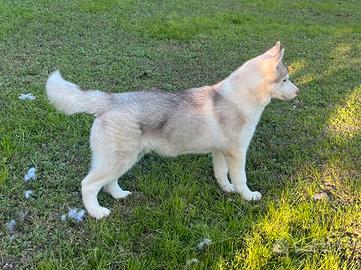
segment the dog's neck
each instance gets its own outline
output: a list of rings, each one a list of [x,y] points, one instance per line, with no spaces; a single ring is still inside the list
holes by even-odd
[[[263,94],[262,91],[250,89],[248,89],[239,85],[238,84],[236,88],[231,82],[227,80],[228,78],[212,87],[229,102],[235,105],[243,115],[246,115],[248,119],[258,122],[261,115],[266,106],[270,103],[271,98],[267,95]]]

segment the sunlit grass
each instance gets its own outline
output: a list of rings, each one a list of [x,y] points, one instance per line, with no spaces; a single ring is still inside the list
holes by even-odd
[[[341,103],[343,104],[338,105],[335,111],[331,116],[328,121],[329,126],[328,131],[333,135],[337,136],[341,140],[347,140],[352,138],[360,134],[361,130],[361,87],[358,87],[352,91],[352,93]]]

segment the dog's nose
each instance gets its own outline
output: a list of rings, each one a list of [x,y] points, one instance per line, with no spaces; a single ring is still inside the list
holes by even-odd
[[[295,94],[297,95],[295,96],[298,96],[300,92],[300,90],[296,90]]]

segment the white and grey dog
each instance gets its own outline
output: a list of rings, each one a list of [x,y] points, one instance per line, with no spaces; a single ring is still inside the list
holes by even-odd
[[[222,81],[214,85],[195,88],[179,92],[169,92],[157,90],[111,94],[95,90],[81,90],[78,86],[63,79],[58,71],[51,74],[46,84],[47,95],[50,101],[58,110],[68,114],[84,112],[94,114],[96,118],[91,129],[90,142],[92,153],[91,169],[82,182],[82,194],[84,205],[91,216],[99,219],[109,215],[109,209],[100,206],[96,196],[102,187],[116,199],[127,197],[131,192],[123,190],[118,184],[117,179],[129,170],[137,161],[142,154],[153,151],[166,156],[175,156],[188,153],[212,153],[215,177],[220,187],[226,192],[237,192],[246,200],[260,200],[261,193],[248,189],[245,169],[246,153],[257,124],[266,105],[274,98],[286,100],[296,97],[300,90],[289,80],[288,69],[282,62],[284,51],[278,41],[273,47],[263,54],[248,61]],[[227,176],[228,171],[231,179],[231,184]]]

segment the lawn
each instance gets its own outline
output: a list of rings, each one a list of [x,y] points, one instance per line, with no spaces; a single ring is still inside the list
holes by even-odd
[[[326,269],[361,269],[361,2],[357,0],[331,1],[235,1],[150,1],[116,0],[100,1],[67,0],[61,1],[39,0],[2,0],[0,6],[0,269]],[[88,88],[119,92],[158,88],[171,91],[212,84],[222,79],[248,59],[263,52],[277,41],[281,41],[286,50],[285,61],[289,66],[292,79],[301,91],[301,95],[293,101],[273,101],[265,110],[248,152],[247,171],[250,187],[264,195],[260,202],[245,202],[238,194],[227,195],[219,189],[213,175],[211,157],[207,155],[187,155],[174,158],[167,158],[152,154],[147,155],[120,180],[121,186],[136,193],[125,200],[115,201],[103,192],[99,197],[100,203],[113,211],[108,218],[98,221],[87,216],[83,222],[63,222],[60,217],[72,207],[81,208],[80,182],[89,169],[90,159],[88,137],[93,117],[88,115],[64,116],[48,104],[43,86],[51,71],[58,68],[66,78]],[[23,177],[32,165],[37,169],[37,180],[25,183]],[[30,92],[37,97],[34,101],[17,99],[20,94]],[[213,241],[201,251],[195,248],[205,237]],[[14,218],[17,223],[12,233],[5,224]],[[24,191],[30,189],[35,191],[31,199],[24,198]],[[323,199],[314,199],[321,194],[325,194]]]

